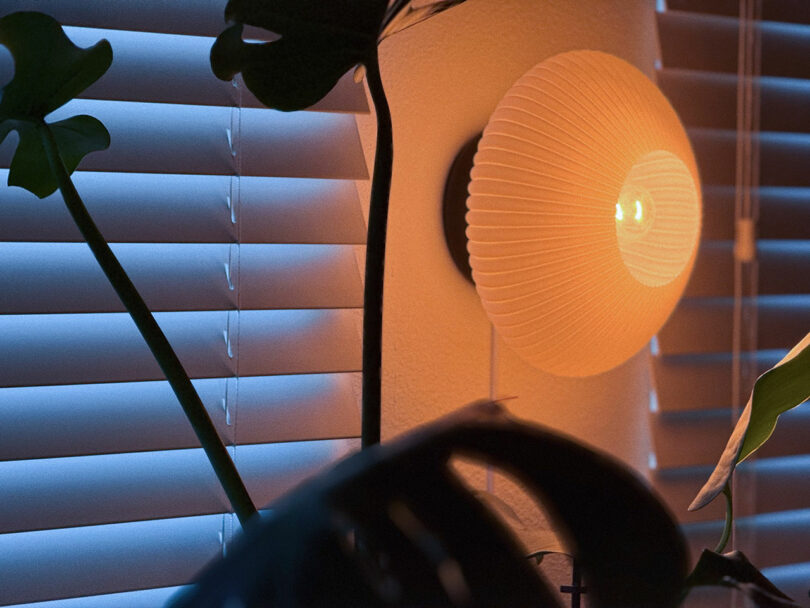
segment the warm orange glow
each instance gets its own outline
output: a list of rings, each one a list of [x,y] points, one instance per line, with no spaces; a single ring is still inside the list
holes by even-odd
[[[487,124],[475,158],[467,213],[470,260],[477,289],[487,313],[504,341],[536,367],[559,375],[582,376],[603,372],[625,361],[642,348],[665,322],[681,295],[694,262],[700,228],[701,205],[698,173],[691,147],[681,123],[663,94],[636,68],[612,55],[591,51],[575,51],[551,57],[525,74],[504,97]]]

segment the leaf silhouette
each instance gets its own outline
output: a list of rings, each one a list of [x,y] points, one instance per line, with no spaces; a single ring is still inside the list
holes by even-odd
[[[383,28],[379,36],[379,42],[391,36],[428,19],[433,16],[464,2],[466,0],[437,0],[429,4],[416,7],[411,6],[413,0],[408,0],[405,2],[396,2],[388,12],[384,21]]]
[[[498,403],[476,404],[400,438],[353,455],[271,505],[271,514],[233,544],[224,560],[216,564],[174,606],[178,608],[211,608],[232,602],[250,608],[262,606],[464,606],[470,608],[513,605],[528,608],[558,607],[556,598],[502,523],[457,479],[448,461],[455,455],[486,461],[518,479],[546,508],[553,525],[567,535],[567,544],[582,566],[593,608],[672,608],[678,603],[686,572],[686,549],[677,524],[641,481],[620,464],[556,433],[510,419]]]
[[[229,80],[241,72],[247,87],[265,106],[285,111],[294,111],[309,107],[324,97],[344,74],[354,67],[376,61],[377,45],[381,40],[461,3],[466,0],[442,0],[414,9],[409,0],[395,2],[389,7],[385,0],[230,0],[225,9],[225,20],[235,23],[220,34],[211,49],[211,63],[214,74],[222,80]],[[280,39],[267,43],[245,42],[243,36],[243,25],[256,26],[280,35]],[[354,78],[362,80],[363,70],[359,67]]]
[[[724,586],[736,588],[742,592],[759,608],[798,608],[798,605],[782,592],[753,565],[742,552],[736,551],[724,554],[719,554],[708,550],[704,550],[696,566],[686,581],[686,587],[707,586]]]
[[[16,12],[0,19],[0,43],[8,48],[14,58],[15,72],[13,79],[3,87],[0,102],[0,143],[13,130],[17,131],[20,139],[10,167],[8,183],[25,188],[41,198],[51,194],[57,187],[56,179],[48,168],[48,161],[37,129],[43,124],[46,116],[83,91],[105,73],[112,61],[112,50],[106,39],[87,49],[80,49],[68,39],[58,22],[49,16],[34,12]],[[89,116],[77,116],[50,125],[66,168],[71,173],[87,153],[108,148],[110,142],[109,134],[101,122]]]
[[[737,464],[741,462],[759,448],[770,437],[781,414],[799,405],[810,398],[810,334],[808,334],[775,366],[760,376],[755,383],[752,394],[737,423],[718,463],[707,481],[689,507],[690,511],[698,510],[711,502],[723,489],[729,481]]]
[[[242,73],[246,85],[260,101],[269,107],[287,111],[303,109],[319,101],[350,68],[367,60],[376,53],[377,36],[387,5],[384,0],[257,0],[229,0],[225,12],[226,20],[237,22],[218,37],[211,51],[211,62],[214,73],[219,79],[230,80],[238,72]],[[264,43],[250,43],[242,40],[242,24],[256,26],[281,35],[280,40]]]

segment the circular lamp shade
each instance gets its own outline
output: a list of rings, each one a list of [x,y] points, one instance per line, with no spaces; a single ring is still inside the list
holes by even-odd
[[[485,129],[476,154],[469,189],[467,220],[468,247],[475,285],[487,313],[502,339],[533,366],[560,376],[586,376],[609,370],[637,353],[661,327],[680,298],[694,262],[700,232],[701,204],[698,172],[689,140],[673,108],[654,84],[636,68],[612,55],[591,51],[574,51],[552,57],[527,72],[502,99]]]

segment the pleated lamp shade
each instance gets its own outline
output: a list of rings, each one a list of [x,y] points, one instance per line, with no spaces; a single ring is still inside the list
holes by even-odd
[[[673,108],[654,84],[636,68],[612,55],[593,51],[575,51],[558,55],[540,63],[519,79],[500,102],[485,129],[474,160],[468,199],[468,247],[475,285],[490,320],[504,341],[535,367],[561,376],[586,376],[609,370],[638,352],[662,326],[682,294],[695,259],[701,223],[701,198],[697,167],[688,138]]]

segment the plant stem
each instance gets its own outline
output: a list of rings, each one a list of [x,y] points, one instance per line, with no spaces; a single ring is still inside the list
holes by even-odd
[[[384,31],[389,24],[400,12],[404,10],[406,6],[411,0],[394,0],[393,5],[392,3],[386,12],[387,19],[385,19],[380,28],[380,31]]]
[[[227,450],[221,440],[204,406],[176,354],[146,305],[93,221],[72,182],[59,153],[57,144],[52,132],[46,123],[40,122],[37,127],[51,170],[57,179],[65,204],[99,264],[132,318],[173,389],[209,460],[243,528],[257,512]]]
[[[365,276],[364,301],[362,377],[362,417],[361,444],[364,449],[380,442],[381,431],[381,374],[382,352],[382,313],[386,235],[393,160],[393,140],[391,116],[380,75],[376,47],[374,53],[366,64],[368,84],[377,117],[377,138],[370,199]]]
[[[729,483],[726,483],[723,492],[726,504],[726,512],[723,533],[715,549],[715,553],[722,553],[728,543],[731,535],[733,522],[733,503],[731,489]]]

